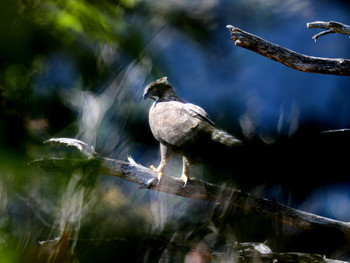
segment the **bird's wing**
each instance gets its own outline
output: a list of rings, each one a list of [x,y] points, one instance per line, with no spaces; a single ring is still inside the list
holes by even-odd
[[[198,118],[207,122],[214,126],[215,126],[214,122],[212,121],[206,111],[200,107],[194,104],[188,103],[186,103],[185,106],[188,107],[189,111],[191,112],[194,117]]]
[[[173,101],[168,102],[159,102],[151,108],[149,116],[150,127],[155,138],[161,142],[178,147],[184,147],[190,143],[194,143],[197,139],[198,125],[204,122],[212,124],[204,110],[197,106],[192,104]]]
[[[215,128],[211,130],[211,139],[214,141],[218,142],[218,143],[226,145],[230,147],[235,146],[241,144],[241,141],[236,138],[228,133],[224,131]],[[193,116],[194,117],[198,118],[206,122],[215,127],[215,126],[214,122],[210,120],[209,115],[200,107],[196,105],[187,103],[186,107],[187,105],[190,111]]]

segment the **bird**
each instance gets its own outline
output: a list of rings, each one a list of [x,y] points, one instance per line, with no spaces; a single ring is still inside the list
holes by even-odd
[[[160,142],[160,151],[161,159],[157,169],[153,164],[150,168],[158,173],[158,185],[164,173],[165,169],[170,161],[171,157],[174,152],[182,155],[182,173],[180,178],[183,182],[184,188],[189,180],[189,174],[191,165],[201,161],[204,156],[209,154],[215,145],[220,145],[226,147],[233,147],[242,145],[242,141],[222,130],[218,129],[204,109],[199,106],[188,102],[178,96],[165,76],[145,86],[143,96],[143,100],[150,99],[154,101],[149,111],[149,123],[151,131],[156,140]]]

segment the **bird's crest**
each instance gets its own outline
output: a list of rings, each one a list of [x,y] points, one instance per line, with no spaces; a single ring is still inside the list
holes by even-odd
[[[165,76],[157,80],[158,83],[163,83],[167,85],[169,85],[169,83],[167,79],[167,76]]]

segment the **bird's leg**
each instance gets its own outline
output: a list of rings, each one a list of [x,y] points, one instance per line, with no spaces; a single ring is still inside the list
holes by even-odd
[[[184,185],[183,186],[185,187],[187,183],[189,176],[189,170],[191,165],[188,159],[184,156],[183,157],[183,167],[182,174],[180,179],[184,182]]]
[[[157,168],[155,168],[152,164],[150,168],[156,172],[157,172],[158,176],[158,185],[160,181],[162,176],[163,176],[165,169],[170,160],[172,154],[172,150],[171,147],[169,147],[161,143],[160,142],[160,147],[161,161]]]

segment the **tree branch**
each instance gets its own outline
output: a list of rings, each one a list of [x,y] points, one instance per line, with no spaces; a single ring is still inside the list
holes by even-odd
[[[252,34],[246,32],[238,28],[228,25],[227,27],[230,31],[232,40],[234,41],[235,45],[255,52],[266,57],[283,64],[293,69],[305,72],[338,75],[350,76],[350,60],[340,58],[336,59],[315,57],[304,55],[265,40]]]
[[[262,243],[236,243],[234,247],[234,251],[238,254],[238,263],[256,262],[258,258],[260,262],[270,263],[283,262],[297,262],[330,263],[343,263],[346,261],[333,260],[317,254],[297,253],[277,253],[272,251],[269,247]]]
[[[153,170],[136,163],[129,157],[129,162],[101,157],[96,152],[93,158],[83,159],[47,158],[34,160],[29,164],[51,171],[58,170],[76,169],[87,167],[89,168],[94,167],[99,174],[106,174],[119,177],[140,185],[140,188],[164,192],[188,198],[192,198],[210,201],[218,203],[218,211],[225,213],[239,209],[243,211],[261,215],[261,216],[294,228],[308,230],[318,228],[325,228],[334,230],[342,233],[347,241],[350,242],[350,224],[301,211],[263,198],[256,197],[242,191],[197,180],[189,180],[185,188],[181,179],[168,176],[164,176],[158,185],[157,182],[157,175]],[[86,144],[77,140],[63,139],[58,138],[47,141],[56,146],[59,145],[75,147],[87,156],[91,157],[90,150],[86,152],[84,149],[92,149],[89,147],[78,147]]]
[[[339,22],[331,21],[327,22],[321,21],[314,21],[316,22],[311,22],[307,23],[307,28],[316,28],[329,29],[316,34],[312,37],[315,41],[321,36],[332,33],[338,33],[343,34],[350,35],[350,26],[343,24]]]

